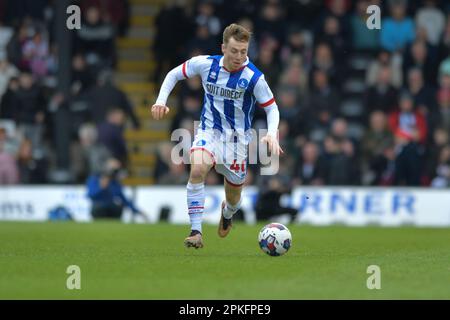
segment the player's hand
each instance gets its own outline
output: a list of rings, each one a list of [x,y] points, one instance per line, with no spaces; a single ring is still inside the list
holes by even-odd
[[[169,108],[168,107],[163,105],[158,105],[156,104],[151,107],[152,117],[157,120],[164,118],[162,117],[169,112]]]
[[[267,134],[267,135],[260,139],[262,143],[266,143],[268,144],[268,148],[271,152],[271,154],[274,154],[278,156],[281,154],[285,153],[284,152],[280,146],[277,138],[269,134]]]

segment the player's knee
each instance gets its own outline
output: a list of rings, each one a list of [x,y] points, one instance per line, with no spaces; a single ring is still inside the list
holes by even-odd
[[[193,165],[191,166],[190,179],[191,181],[198,182],[204,181],[207,173],[205,166],[199,165]]]

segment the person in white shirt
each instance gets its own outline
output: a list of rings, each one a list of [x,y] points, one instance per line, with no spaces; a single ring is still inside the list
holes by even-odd
[[[186,247],[203,248],[202,231],[202,218],[205,200],[204,183],[207,173],[214,167],[216,171],[224,176],[226,200],[222,202],[222,211],[218,231],[220,237],[227,236],[232,226],[232,216],[240,209],[242,188],[246,177],[247,147],[252,138],[250,129],[255,108],[262,107],[267,113],[267,135],[261,138],[261,143],[266,143],[272,154],[278,156],[283,152],[278,143],[277,134],[279,119],[279,111],[272,92],[263,75],[249,60],[247,56],[251,33],[241,25],[231,24],[223,31],[222,55],[209,56],[205,55],[193,57],[169,72],[163,82],[156,102],[151,108],[153,118],[159,120],[170,111],[166,104],[169,95],[178,81],[200,75],[205,93],[203,107],[197,133],[192,144],[190,158],[191,168],[189,181],[187,185],[187,203],[191,226],[191,232],[184,242]]]

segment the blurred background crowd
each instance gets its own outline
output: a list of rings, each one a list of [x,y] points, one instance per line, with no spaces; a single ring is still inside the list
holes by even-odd
[[[117,158],[128,177],[123,181],[129,185],[156,184],[183,185],[187,183],[189,167],[171,163],[170,156],[174,142],[170,142],[170,133],[179,127],[194,130],[194,121],[199,121],[202,105],[203,93],[199,77],[180,82],[168,103],[171,111],[166,120],[158,123],[152,120],[149,110],[167,71],[193,56],[221,54],[220,47],[223,28],[235,21],[253,31],[248,56],[265,75],[274,93],[280,112],[280,141],[285,153],[280,159],[280,171],[276,177],[282,185],[289,188],[299,185],[450,186],[450,2],[435,0],[354,0],[232,0],[186,1],[130,0],[75,0],[82,10],[81,29],[67,32],[70,42],[70,73],[60,75],[61,49],[54,33],[61,26],[56,25],[55,0],[0,0],[0,184],[85,183],[88,176],[101,172],[108,159]],[[366,7],[376,3],[381,9],[381,29],[368,30]],[[246,184],[264,186],[266,177],[260,176],[258,165],[250,165]],[[265,113],[261,108],[256,110],[254,128],[265,128]],[[222,178],[212,170],[206,184],[222,184]],[[62,92],[58,85],[64,75],[70,79],[70,89]]]

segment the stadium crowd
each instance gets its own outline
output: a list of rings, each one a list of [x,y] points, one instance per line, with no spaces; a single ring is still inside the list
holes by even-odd
[[[248,56],[265,75],[274,93],[281,116],[279,138],[285,153],[280,159],[280,172],[275,178],[284,186],[311,185],[434,186],[447,187],[450,183],[450,3],[436,0],[413,1],[401,0],[327,0],[323,1],[269,0],[211,0],[207,1],[171,1],[161,9],[155,20],[156,33],[152,49],[157,65],[152,80],[160,84],[167,71],[193,56],[201,54],[219,54],[223,28],[234,21],[253,31]],[[97,165],[112,156],[127,164],[127,148],[122,131],[128,117],[136,129],[141,125],[127,96],[114,85],[111,71],[116,65],[115,37],[127,34],[128,1],[82,0],[83,25],[74,38],[70,95],[55,91],[58,66],[58,47],[52,35],[52,2],[45,0],[25,1],[27,6],[15,6],[13,1],[0,0],[0,184],[57,182],[59,177],[49,174],[58,157],[58,128],[65,128],[71,132],[72,153],[70,157],[72,182],[84,182],[91,173],[100,170]],[[200,118],[203,94],[199,79],[193,78],[179,84],[176,93],[178,103],[171,128],[189,127]],[[186,184],[188,176],[188,166],[174,166],[170,160],[170,145],[165,144],[159,149],[154,176],[157,184]],[[367,17],[366,9],[371,3],[381,7],[381,29],[369,29],[366,25]],[[246,184],[281,185],[266,182],[267,177],[260,177],[258,165],[250,165]],[[265,113],[260,109],[256,109],[254,128],[265,128]],[[222,180],[211,171],[207,184],[221,184]],[[58,112],[63,109],[70,110],[69,117],[62,124]]]

